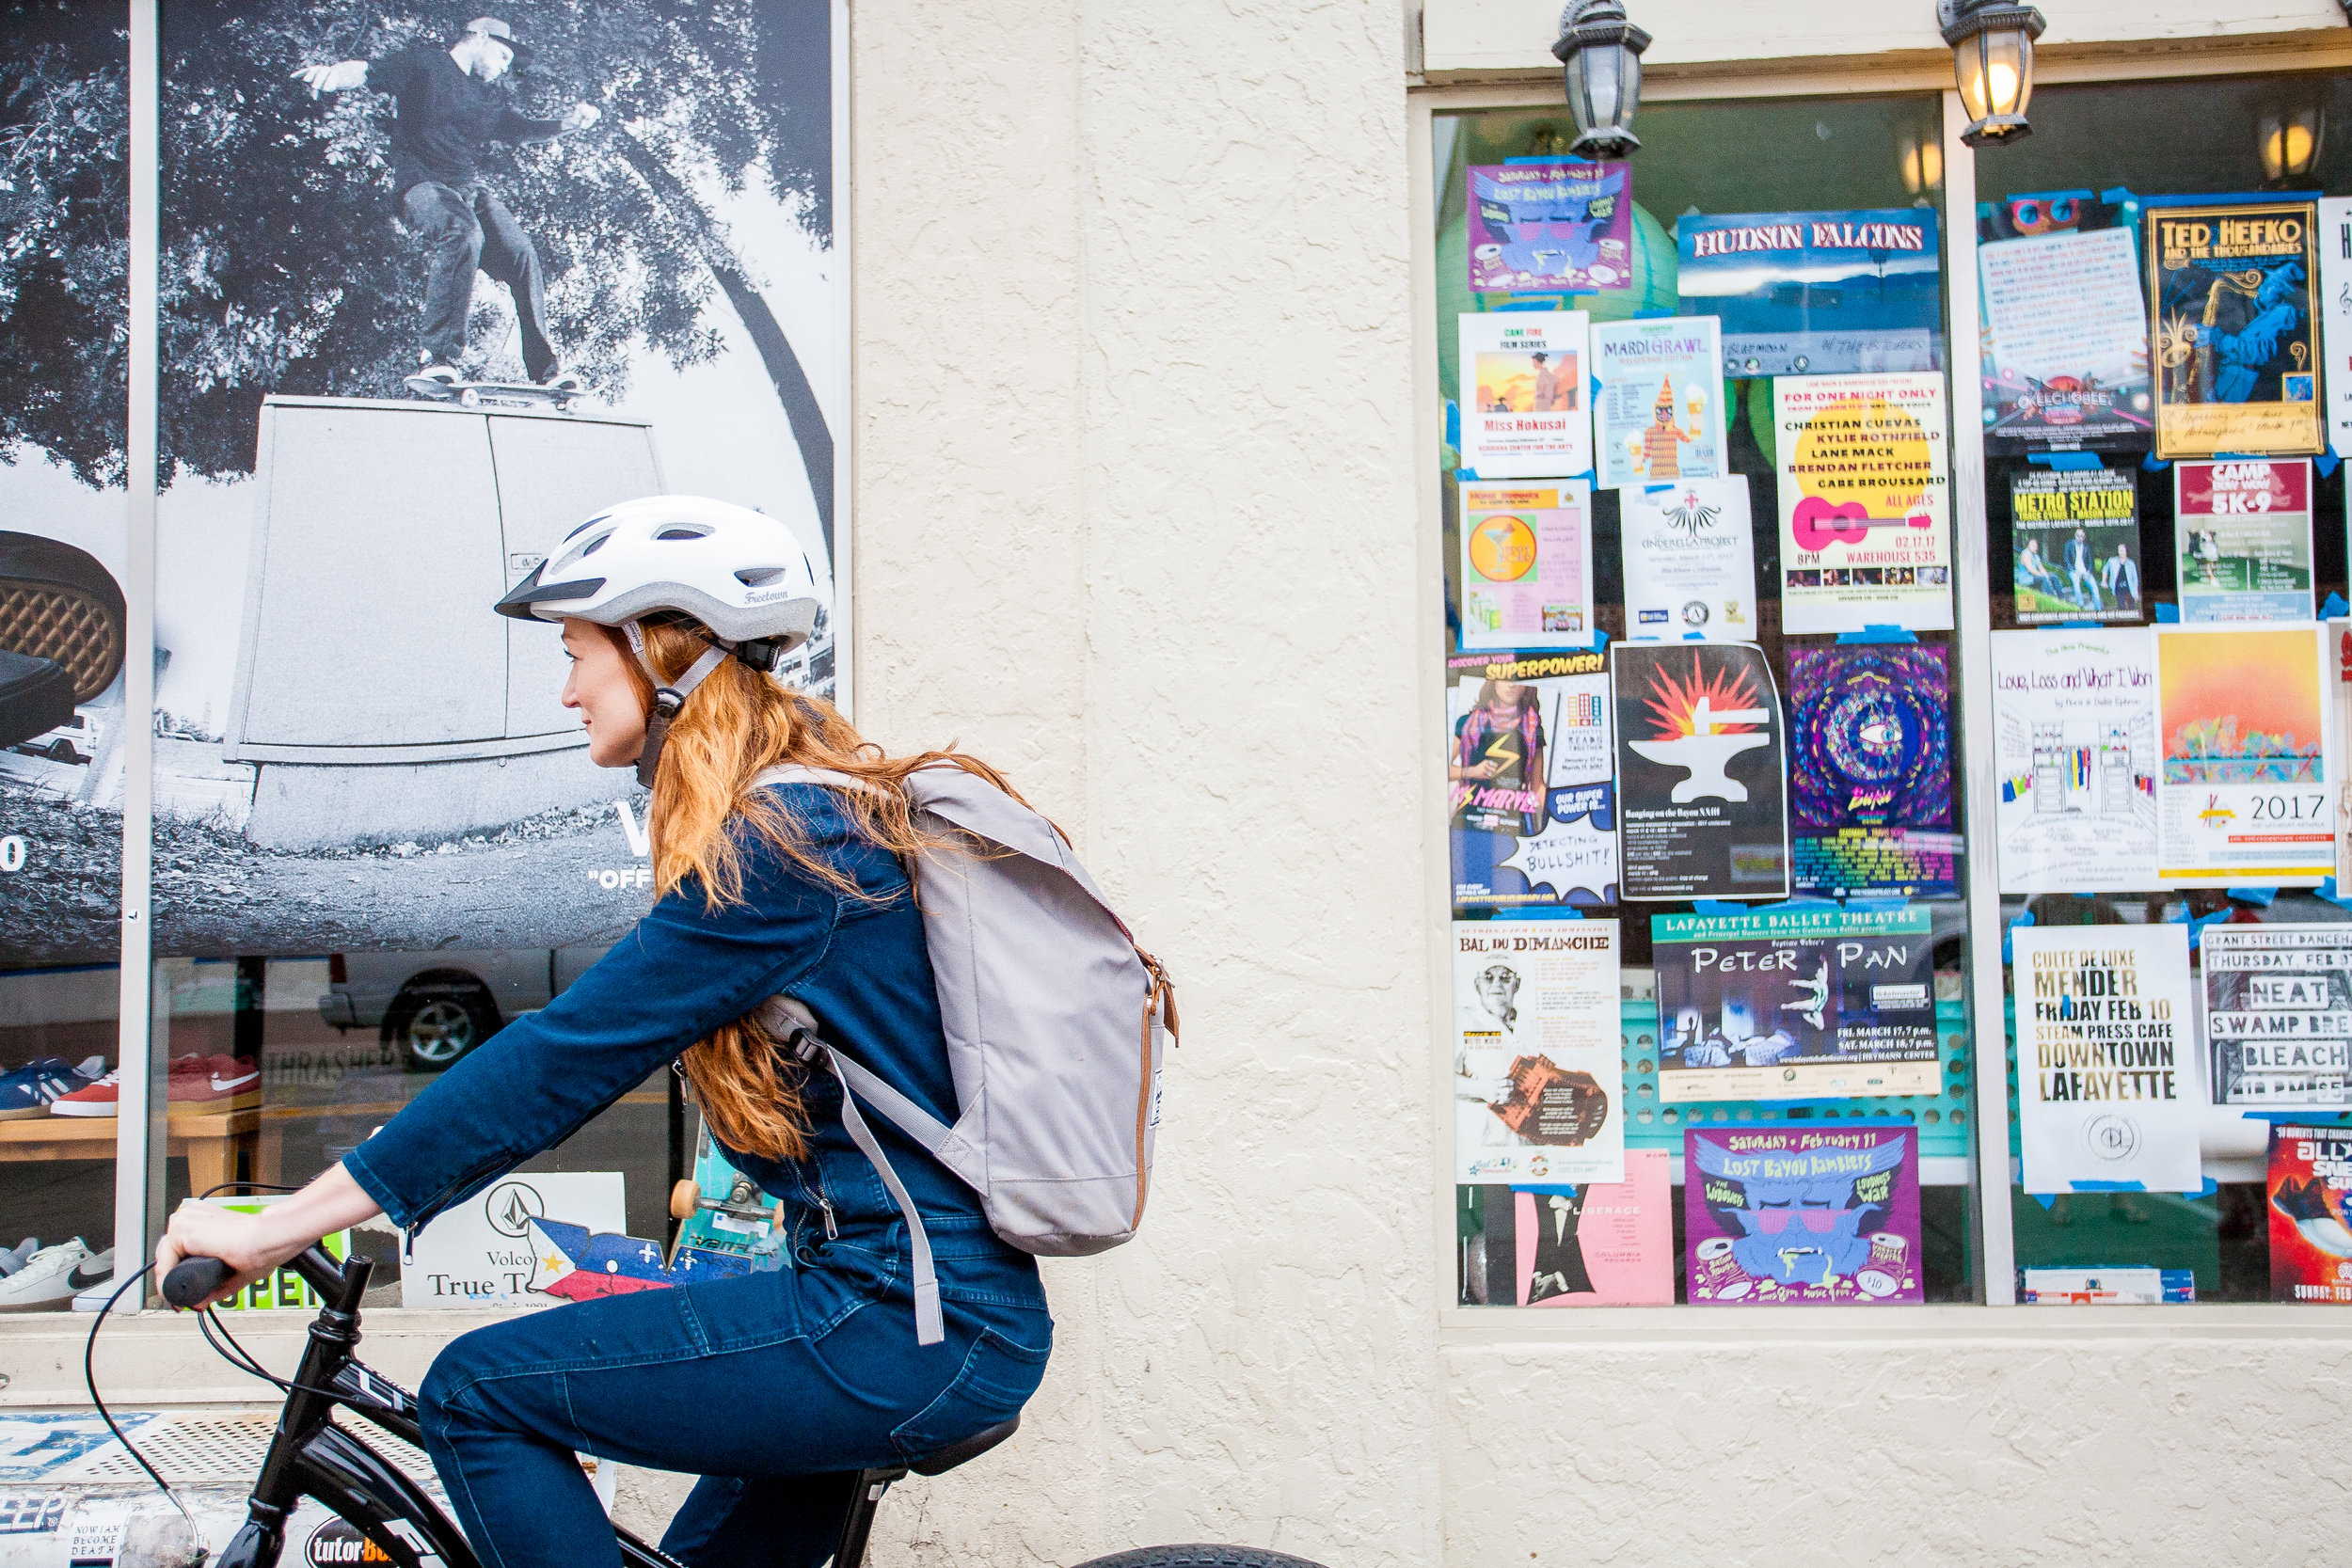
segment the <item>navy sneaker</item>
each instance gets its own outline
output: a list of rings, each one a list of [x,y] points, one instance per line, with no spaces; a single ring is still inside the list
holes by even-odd
[[[87,1088],[104,1072],[103,1057],[90,1056],[77,1068],[57,1057],[44,1057],[0,1077],[0,1120],[22,1118],[48,1114],[52,1102],[66,1094]]]

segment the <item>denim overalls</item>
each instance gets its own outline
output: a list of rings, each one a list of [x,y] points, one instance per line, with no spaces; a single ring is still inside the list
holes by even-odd
[[[573,1452],[703,1477],[661,1544],[695,1568],[745,1564],[816,1568],[830,1553],[854,1470],[926,1453],[1010,1417],[1040,1384],[1052,1327],[1033,1259],[994,1238],[972,1192],[878,1117],[869,1117],[924,1217],[936,1258],[947,1335],[943,1344],[916,1346],[906,1228],[873,1167],[847,1138],[830,1077],[804,1081],[812,1153],[797,1163],[738,1162],[785,1206],[791,1265],[775,1272],[566,1305],[466,1334],[441,1352],[420,1391],[425,1442],[458,1517],[487,1568],[619,1563],[618,1547]],[[921,924],[897,860],[855,836],[831,791],[806,784],[778,786],[816,855],[852,876],[878,902],[836,896],[750,834],[744,835],[744,902],[708,913],[696,886],[677,888],[572,987],[460,1061],[342,1163],[404,1228],[465,1201],[518,1163],[555,1144],[705,1035],[784,990],[809,1004],[832,1040],[933,1114],[952,1122],[956,1104]]]

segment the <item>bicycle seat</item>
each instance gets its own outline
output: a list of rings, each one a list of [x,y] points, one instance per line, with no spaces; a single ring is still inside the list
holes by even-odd
[[[979,1456],[1012,1436],[1021,1423],[1016,1416],[1011,1419],[985,1429],[965,1439],[909,1463],[909,1470],[927,1477],[935,1477]]]

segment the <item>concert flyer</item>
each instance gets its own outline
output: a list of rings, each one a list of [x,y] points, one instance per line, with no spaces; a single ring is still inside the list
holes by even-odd
[[[1857,631],[1880,626],[1915,630],[1947,629],[1953,626],[1944,379],[1940,374],[1886,373],[1778,378],[1775,382],[1783,631],[1795,634]]]
[[[2010,481],[2012,524],[2011,562],[2016,621],[2025,626],[2080,621],[2137,625],[2147,618],[2142,592],[2143,555],[2136,479],[2130,471],[2110,468],[2056,469],[2035,467],[2014,474]]]
[[[2336,1114],[2352,1108],[2352,924],[2219,925],[2205,931],[2201,942],[2212,1102],[2220,1106]]]
[[[1628,643],[1610,647],[1617,749],[1617,805],[1623,896],[1631,900],[1676,900],[1702,897],[1786,897],[1789,890],[1784,721],[1769,661],[1753,644],[1708,643]]]
[[[2149,336],[2157,379],[2154,455],[2161,460],[2221,454],[2294,455],[2324,451],[2314,295],[2318,266],[2317,211],[2312,201],[2150,199],[2143,218],[2152,314]]]
[[[1944,646],[1910,644],[1791,646],[1788,651],[1790,695],[1790,795],[1796,884],[1800,894],[1932,898],[1955,896],[1963,840],[1955,830],[1948,663]]]
[[[2271,1127],[2266,1187],[2272,1301],[2352,1305],[2352,1126],[2281,1122]]]
[[[1916,1134],[1911,1127],[1878,1123],[1837,1122],[1801,1127],[1691,1129],[1685,1132],[1686,1272],[1692,1304],[1744,1307],[1898,1304],[1924,1302]]]
[[[1533,158],[1469,168],[1469,287],[1475,292],[1553,290],[1572,293],[1628,287],[1630,281],[1631,203],[1629,163]]]
[[[1712,315],[1720,319],[1724,374],[1739,377],[1941,369],[1941,265],[1936,214],[1932,207],[1881,210],[1684,215],[1677,220],[1678,310],[1685,315]]]
[[[1987,449],[2004,452],[2076,449],[2145,451],[2153,414],[2146,313],[2134,230],[2119,227],[2083,231],[2059,231],[1981,244],[1978,252],[1988,362],[1983,378]]]

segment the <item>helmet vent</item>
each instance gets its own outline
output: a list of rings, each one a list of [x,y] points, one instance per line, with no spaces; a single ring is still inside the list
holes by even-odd
[[[674,527],[663,531],[655,536],[657,541],[681,541],[700,539],[707,536],[711,531],[706,528],[689,527]]]
[[[584,558],[595,553],[604,546],[611,538],[610,533],[598,537],[588,544],[580,551],[580,557]]]
[[[785,575],[785,569],[780,567],[739,568],[733,574],[739,582],[749,587],[760,587],[775,580]]]

